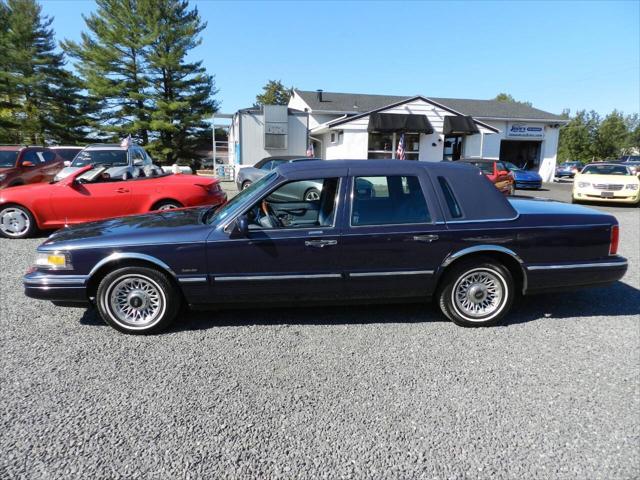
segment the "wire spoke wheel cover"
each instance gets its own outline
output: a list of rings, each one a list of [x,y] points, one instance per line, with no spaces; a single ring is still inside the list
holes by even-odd
[[[158,283],[152,279],[143,275],[127,275],[116,280],[109,287],[106,293],[106,299],[108,303],[109,311],[115,321],[129,328],[148,328],[162,319],[166,309],[166,298],[165,293]]]
[[[0,211],[0,229],[7,237],[19,237],[25,234],[29,230],[31,223],[29,216],[21,209],[12,207],[10,207]]]
[[[470,321],[487,321],[500,313],[506,303],[508,292],[508,288],[505,280],[499,272],[483,267],[473,269],[462,274],[455,283],[451,292],[452,304],[458,313]]]

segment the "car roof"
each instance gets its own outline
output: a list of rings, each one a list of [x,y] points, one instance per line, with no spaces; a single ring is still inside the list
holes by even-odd
[[[119,144],[95,144],[89,145],[84,148],[84,150],[91,150],[95,151],[100,150],[118,150],[125,151],[129,148],[127,147],[123,147]]]
[[[77,146],[55,145],[57,146],[52,146],[48,148],[55,150],[56,149],[76,149],[80,150],[86,148],[81,146]]]
[[[377,171],[388,171],[391,173],[395,171],[416,171],[420,169],[455,171],[457,169],[474,169],[475,167],[465,162],[438,162],[391,160],[364,160],[312,160],[305,162],[292,162],[286,163],[277,167],[276,171],[286,176],[299,172],[303,172],[309,170],[320,173],[324,171],[334,171],[338,169],[348,169],[355,168],[359,170],[359,174],[363,174],[368,169]]]
[[[621,163],[607,162],[594,162],[586,165],[585,166],[585,167],[590,166],[618,166],[625,167],[627,166]]]

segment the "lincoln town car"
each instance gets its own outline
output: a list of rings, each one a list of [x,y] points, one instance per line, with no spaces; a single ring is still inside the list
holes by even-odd
[[[94,305],[106,323],[125,333],[152,333],[166,328],[180,317],[183,305],[195,308],[245,306],[335,304],[433,300],[445,316],[460,326],[492,326],[504,320],[518,296],[580,287],[605,286],[623,277],[628,262],[617,254],[619,230],[617,218],[585,207],[543,200],[504,197],[475,166],[464,163],[437,163],[388,160],[292,162],[279,166],[222,206],[174,210],[117,218],[69,227],[52,234],[38,249],[34,265],[24,277],[25,295],[63,306]],[[278,192],[305,191],[295,187],[299,183],[318,185],[318,198],[292,198]]]

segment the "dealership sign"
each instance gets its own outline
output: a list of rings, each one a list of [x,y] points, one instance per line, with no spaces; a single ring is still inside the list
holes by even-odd
[[[538,138],[544,138],[544,125],[537,124],[519,123],[508,123],[507,136],[510,137],[515,137]]]

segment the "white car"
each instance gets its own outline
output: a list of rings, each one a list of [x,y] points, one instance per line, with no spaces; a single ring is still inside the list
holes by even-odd
[[[121,146],[120,144],[92,144],[81,150],[75,157],[72,162],[65,162],[65,167],[55,176],[54,180],[57,181],[62,179],[86,165],[103,166],[107,167],[106,173],[114,178],[125,176],[132,178],[143,176],[157,175],[162,173],[162,169],[154,165],[151,158],[144,149],[136,145]]]
[[[585,166],[579,174],[575,174],[572,195],[572,203],[587,201],[611,202],[640,205],[640,178],[627,166],[623,164],[605,163],[596,163]]]

